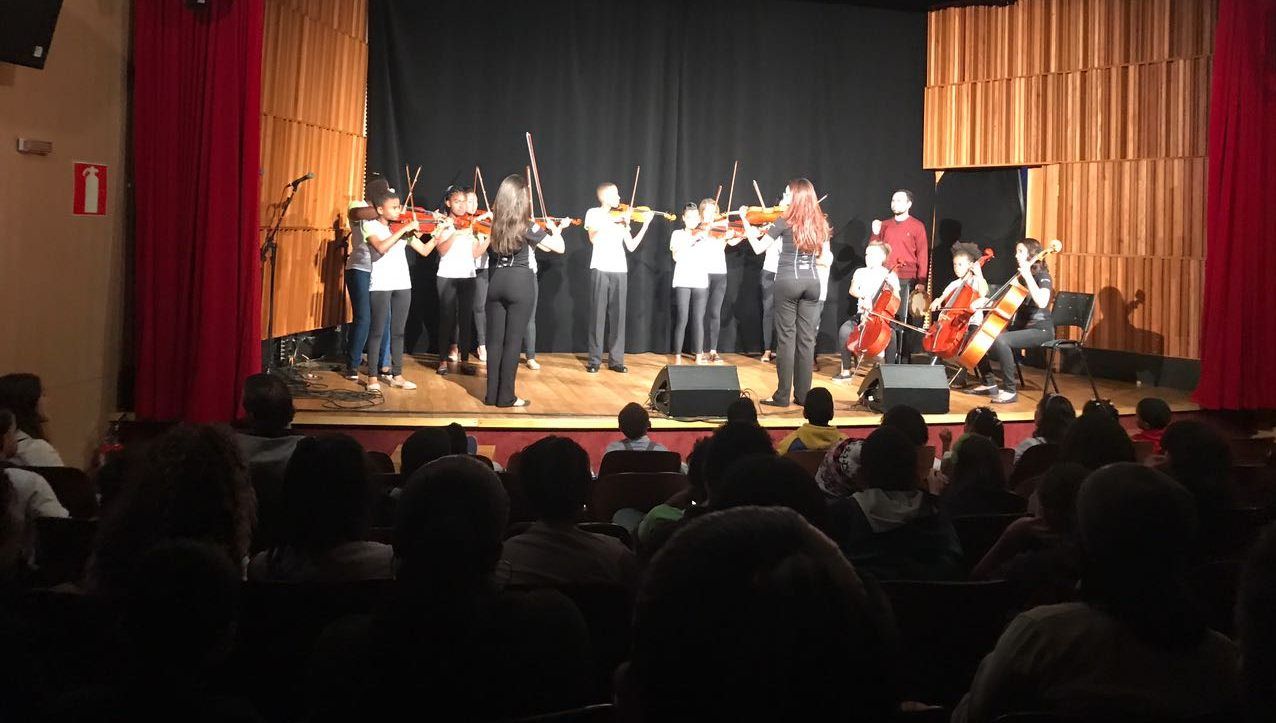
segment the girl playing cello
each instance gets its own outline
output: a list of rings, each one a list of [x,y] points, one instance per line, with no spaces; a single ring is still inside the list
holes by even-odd
[[[832,377],[835,382],[850,381],[855,362],[848,348],[848,344],[851,334],[855,333],[866,312],[872,309],[875,297],[884,284],[889,285],[897,295],[900,291],[900,285],[897,273],[885,267],[885,262],[890,254],[890,246],[883,241],[872,241],[864,248],[865,266],[856,270],[852,277],[849,294],[857,299],[857,312],[839,329],[839,347],[841,355],[841,370]],[[895,348],[894,334],[883,355],[876,358],[879,363],[885,359],[893,359]]]

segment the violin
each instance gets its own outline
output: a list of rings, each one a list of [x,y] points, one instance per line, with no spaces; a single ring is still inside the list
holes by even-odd
[[[486,223],[486,231],[480,231],[476,230],[476,233],[490,233],[491,221],[492,214],[489,210],[484,212],[475,214],[462,214],[458,216],[452,216],[453,225],[459,230],[469,229],[476,224],[480,224]]]
[[[943,307],[935,323],[930,326],[923,338],[922,346],[925,351],[944,359],[951,358],[959,352],[966,337],[969,320],[975,311],[972,305],[976,298],[977,291],[972,284],[964,283],[954,291],[951,298],[942,299]],[[977,262],[980,267],[995,256],[992,249],[985,249],[982,256]],[[974,272],[968,271],[967,276]]]
[[[882,354],[889,344],[893,331],[891,324],[900,308],[901,298],[885,279],[874,298],[872,309],[866,312],[858,328],[851,333],[846,346],[850,353],[858,358],[866,356],[875,357]]]
[[[414,220],[418,222],[419,227],[412,235],[432,234],[435,230],[445,219],[443,215],[417,206],[404,208],[398,220],[389,221],[387,225],[392,233],[396,233]]]
[[[1011,322],[1017,311],[1029,294],[1028,288],[1019,281],[1018,271],[992,296],[999,299],[996,306],[989,310],[979,328],[971,337],[958,357],[958,361],[971,373],[975,372],[977,366],[984,358],[993,342]],[[1027,265],[1031,266],[1047,256],[1062,251],[1062,244],[1056,239],[1029,260]]]
[[[780,206],[767,207],[755,206],[751,206],[745,209],[745,217],[748,221],[750,225],[760,226],[773,223],[781,217],[784,213],[785,209]],[[740,211],[729,211],[723,216],[740,215]]]
[[[541,229],[548,231],[549,222],[552,221],[561,225],[564,221],[568,222],[570,226],[581,226],[582,220],[578,218],[561,218],[543,217],[532,217],[531,222]]]
[[[743,236],[743,225],[738,220],[733,222],[727,223],[713,222],[715,223],[705,222],[702,223],[695,229],[700,232],[706,232],[712,238],[720,240],[725,240],[733,238],[737,236]],[[719,221],[725,218],[725,216],[720,216]]]
[[[610,215],[613,221],[622,224],[626,223],[626,216],[629,223],[647,223],[655,216],[660,216],[669,221],[674,221],[677,217],[671,213],[653,210],[647,206],[630,207],[629,204],[621,203],[617,208],[610,211]]]

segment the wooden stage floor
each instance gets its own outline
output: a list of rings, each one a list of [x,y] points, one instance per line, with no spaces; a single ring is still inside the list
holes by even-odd
[[[480,363],[478,376],[435,374],[435,356],[404,357],[405,376],[420,386],[414,391],[395,390],[382,383],[382,395],[357,394],[364,387],[331,371],[310,371],[310,382],[318,392],[342,392],[340,399],[317,397],[297,398],[297,425],[416,427],[458,422],[468,429],[615,429],[615,413],[627,402],[646,403],[654,376],[674,357],[658,354],[633,354],[626,357],[630,373],[620,374],[604,368],[597,374],[586,373],[584,355],[543,353],[537,357],[543,368],[535,372],[521,365],[516,380],[519,395],[533,402],[527,409],[497,409],[483,405],[486,368]],[[856,403],[861,376],[849,382],[833,382],[830,377],[840,367],[836,355],[823,355],[813,385],[830,389],[836,408],[836,427],[875,426],[881,417]],[[1163,397],[1175,412],[1198,411],[1188,392],[1098,379],[1099,395],[1112,401],[1123,415],[1133,414],[1136,403],[1145,396]],[[770,396],[776,390],[775,367],[751,356],[727,354],[724,362],[737,365],[742,392],[756,400]],[[1024,367],[1025,384],[1016,403],[997,407],[1003,421],[1030,421],[1042,393],[1043,371]],[[987,403],[987,398],[952,392],[949,415],[927,415],[928,423],[960,423],[971,408]],[[796,427],[802,423],[802,409],[795,405],[781,409],[760,406],[760,421],[766,428]],[[1059,376],[1060,389],[1079,407],[1092,396],[1085,377]],[[716,424],[667,419],[653,415],[654,429],[684,429],[711,428]]]

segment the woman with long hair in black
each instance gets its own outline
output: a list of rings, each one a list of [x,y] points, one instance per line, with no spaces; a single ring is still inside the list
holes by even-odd
[[[781,243],[777,274],[773,291],[777,340],[777,365],[778,389],[772,397],[761,401],[766,406],[787,407],[792,402],[803,405],[811,384],[815,341],[821,294],[821,280],[816,266],[819,259],[829,253],[830,230],[811,182],[803,177],[789,182],[780,205],[785,208],[784,214],[765,232],[767,243]],[[747,237],[754,241],[761,234],[749,223],[745,214],[741,213]]]
[[[561,229],[570,222],[546,219],[545,230],[533,222],[528,181],[519,174],[506,176],[498,188],[493,205],[493,221],[489,247],[488,294],[485,308],[487,332],[487,391],[484,404],[502,407],[526,407],[530,402],[515,395],[515,381],[521,345],[533,310],[536,276],[530,265],[534,246],[549,242],[562,246]]]

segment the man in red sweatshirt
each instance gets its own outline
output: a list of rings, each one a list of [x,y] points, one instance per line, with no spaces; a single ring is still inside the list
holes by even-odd
[[[909,215],[914,198],[911,190],[901,189],[894,192],[891,201],[892,218],[884,221],[873,220],[871,241],[881,241],[889,245],[892,253],[885,263],[888,270],[898,264],[896,271],[900,282],[901,302],[898,319],[911,321],[908,312],[909,302],[912,292],[918,283],[924,283],[927,277],[929,260],[928,256],[929,248],[926,230],[922,222]],[[898,352],[896,363],[908,363],[911,359],[911,352],[916,345],[909,332],[896,328],[896,348]]]

